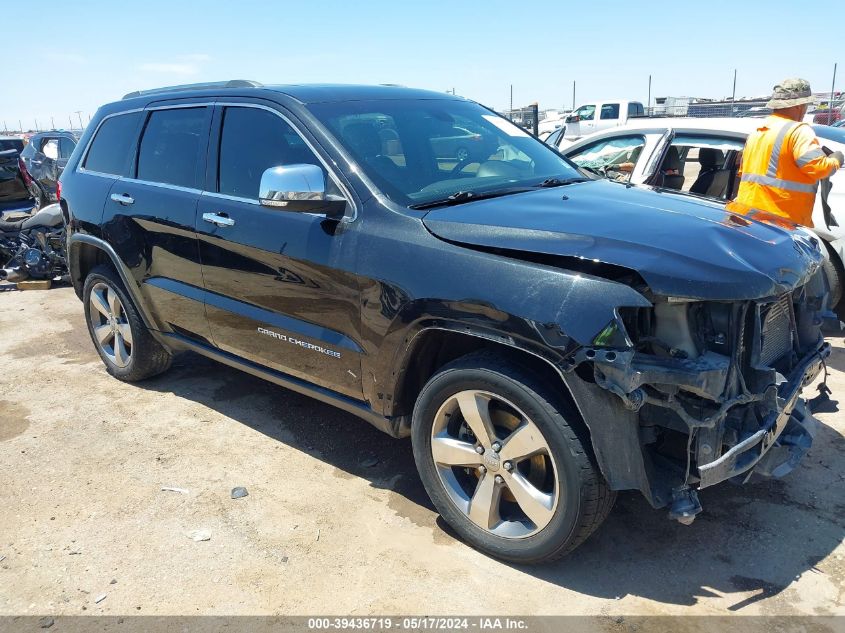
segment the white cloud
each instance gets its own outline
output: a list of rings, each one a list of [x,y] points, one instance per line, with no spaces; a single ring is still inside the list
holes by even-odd
[[[148,62],[142,63],[137,66],[138,70],[145,72],[149,72],[180,75],[193,75],[198,74],[202,65],[212,59],[210,55],[199,53],[188,54],[175,56],[172,61],[162,62]]]

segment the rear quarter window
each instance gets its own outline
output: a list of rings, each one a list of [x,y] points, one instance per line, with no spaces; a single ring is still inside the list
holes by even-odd
[[[135,112],[113,116],[104,120],[97,131],[88,151],[83,166],[86,170],[119,176],[125,174],[128,167],[141,118],[141,112]]]

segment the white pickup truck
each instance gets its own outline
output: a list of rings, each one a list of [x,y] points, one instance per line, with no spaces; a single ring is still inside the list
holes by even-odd
[[[573,111],[565,120],[565,127],[562,133],[564,138],[568,140],[574,140],[599,131],[618,126],[625,125],[631,118],[644,116],[645,112],[641,101],[613,100],[597,101],[582,105]]]

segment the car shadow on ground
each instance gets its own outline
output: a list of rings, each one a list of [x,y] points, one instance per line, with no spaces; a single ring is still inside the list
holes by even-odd
[[[511,566],[524,573],[565,588],[601,598],[613,599],[631,595],[674,605],[694,605],[701,597],[740,594],[728,609],[735,611],[755,602],[779,594],[804,573],[825,573],[816,567],[845,539],[845,501],[839,493],[845,468],[845,438],[827,425],[821,425],[814,452],[785,480],[764,480],[741,487],[726,483],[700,492],[704,511],[690,527],[667,520],[666,510],[653,510],[638,492],[622,492],[608,520],[587,542],[563,560],[543,566]],[[410,442],[391,438],[350,414],[191,353],[176,358],[171,372],[140,384],[145,388],[166,392],[198,402],[289,446],[309,454],[349,474],[366,479],[374,487],[392,491],[396,500],[389,505],[394,511],[449,538],[457,538],[436,513],[416,473]]]

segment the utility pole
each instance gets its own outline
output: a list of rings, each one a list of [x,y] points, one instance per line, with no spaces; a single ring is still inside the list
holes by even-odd
[[[735,68],[734,73],[733,82],[732,101],[731,116],[735,116],[735,103],[736,85],[737,71]]]
[[[39,126],[36,118],[35,120],[34,118],[35,124],[35,129],[37,133],[39,130]]]
[[[51,116],[51,129],[56,129],[55,127],[54,118],[55,117]]]
[[[834,66],[830,97],[828,111],[828,123],[829,125],[833,123],[833,110],[834,102],[835,84],[837,67],[837,63],[835,63]]]
[[[577,81],[573,80],[572,99],[572,111],[574,112],[576,107],[575,96],[576,92],[576,82]]]
[[[652,81],[652,77],[653,76],[649,75],[648,80],[648,91],[647,110],[647,114],[651,115],[650,114],[651,112],[651,95]]]
[[[84,129],[83,128],[83,126],[81,116],[81,111],[75,111],[75,112],[78,116],[80,126],[80,130]]]
[[[19,130],[22,134],[23,132],[23,128],[21,120],[19,120]]]
[[[73,130],[72,118],[70,114],[69,115],[69,129]]]
[[[510,84],[510,98],[509,115],[509,119],[513,121],[513,86],[514,85]]]

